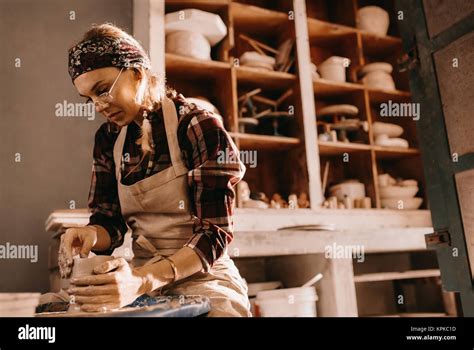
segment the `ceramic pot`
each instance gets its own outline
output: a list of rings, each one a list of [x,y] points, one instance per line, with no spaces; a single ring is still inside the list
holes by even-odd
[[[319,72],[322,78],[334,81],[341,82],[346,82],[346,69],[350,62],[348,58],[337,56],[332,56],[320,64],[318,67]]]
[[[166,37],[166,52],[201,60],[211,60],[211,47],[208,40],[201,34],[196,32],[186,31],[179,31],[168,34]]]
[[[389,26],[389,13],[380,7],[376,6],[367,6],[361,8],[357,11],[356,22],[356,27],[358,28],[380,36],[386,36]]]
[[[373,89],[392,90],[396,89],[392,76],[384,71],[378,70],[380,71],[372,71],[368,73],[362,78],[362,82],[368,87]]]

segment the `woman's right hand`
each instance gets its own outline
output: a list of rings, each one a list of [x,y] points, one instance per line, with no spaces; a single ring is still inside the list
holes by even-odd
[[[93,226],[84,226],[86,227],[71,228],[67,229],[65,233],[61,236],[61,239],[58,257],[58,261],[60,272],[62,278],[68,278],[71,272],[73,261],[73,256],[80,254],[80,258],[87,258],[91,250],[96,244],[98,239],[97,228]]]

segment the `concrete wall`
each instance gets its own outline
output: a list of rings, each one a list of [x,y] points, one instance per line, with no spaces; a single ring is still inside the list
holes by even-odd
[[[94,121],[84,117],[57,117],[55,105],[65,100],[73,103],[84,102],[71,83],[67,70],[67,49],[94,23],[111,22],[131,32],[133,0],[0,0],[0,41],[2,45],[0,57],[0,163],[0,244],[38,245],[38,262],[33,263],[28,260],[0,259],[0,292],[27,291],[48,291],[47,261],[49,236],[44,230],[44,222],[54,209],[68,209],[72,200],[77,208],[86,207],[91,176],[92,158],[92,149],[95,131],[104,121],[102,116],[96,115]],[[21,66],[15,68],[16,58],[21,58]],[[70,11],[75,11],[75,20],[70,19]]]

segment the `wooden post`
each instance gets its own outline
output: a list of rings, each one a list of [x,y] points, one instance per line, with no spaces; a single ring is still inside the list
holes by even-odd
[[[320,163],[316,128],[314,95],[312,77],[310,63],[310,53],[306,12],[305,4],[305,0],[294,0],[293,5],[295,16],[296,43],[298,62],[298,72],[300,83],[301,96],[304,130],[305,145],[307,164],[309,183],[309,191],[311,207],[313,209],[319,208],[323,200],[323,195],[321,189]]]

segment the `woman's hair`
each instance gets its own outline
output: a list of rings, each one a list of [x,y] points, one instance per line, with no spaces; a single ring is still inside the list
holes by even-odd
[[[165,76],[164,72],[159,75],[148,69],[140,68],[133,68],[137,74],[139,70],[143,78],[146,82],[146,85],[142,102],[141,103],[143,108],[150,112],[155,111],[161,108],[161,101],[165,95],[172,99],[176,97],[177,93],[174,89],[166,85]],[[141,49],[146,56],[146,53],[141,44],[132,36],[118,27],[109,23],[104,23],[106,24],[93,25],[91,29],[87,31],[81,41],[85,41],[93,39],[111,38],[116,39],[126,39]],[[151,141],[151,126],[148,120],[146,118],[142,124],[142,137],[137,142],[137,144],[141,144],[142,150],[146,153],[151,150],[150,139]]]

